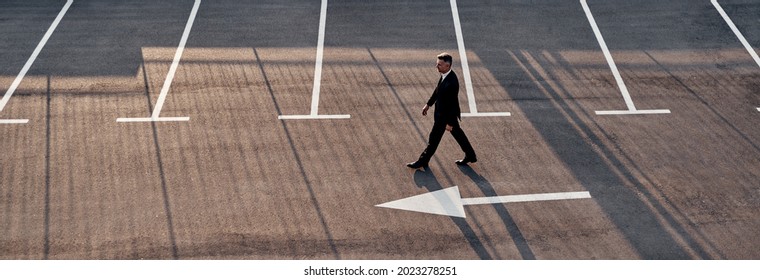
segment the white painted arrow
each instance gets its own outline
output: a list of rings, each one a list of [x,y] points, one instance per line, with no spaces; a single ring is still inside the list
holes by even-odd
[[[490,204],[522,202],[561,200],[591,198],[590,192],[567,192],[502,196],[475,198],[462,198],[457,185],[449,188],[410,197],[377,205],[375,207],[380,207],[434,214],[466,218],[463,205],[469,205]]]

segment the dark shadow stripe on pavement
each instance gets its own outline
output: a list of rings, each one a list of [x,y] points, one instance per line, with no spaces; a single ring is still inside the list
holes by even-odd
[[[45,184],[44,207],[44,236],[43,259],[49,259],[50,247],[50,170],[51,139],[50,137],[51,131],[51,86],[50,75],[47,75],[46,109],[46,123],[45,170]]]
[[[294,155],[295,159],[310,195],[310,198],[314,206],[324,231],[327,236],[327,241],[335,259],[340,259],[340,255],[338,251],[333,237],[330,231],[314,192],[310,181],[303,165],[303,163],[296,148],[290,132],[284,120],[280,120],[292,151]],[[278,115],[282,115],[282,112],[274,95],[274,91],[268,78],[256,48],[253,48],[254,54],[263,78],[267,87],[269,93],[273,101]]]
[[[165,172],[163,168],[163,165],[156,124],[156,122],[151,122],[150,121],[153,133],[153,138],[156,150],[156,158],[160,176],[164,207],[167,219],[167,225],[171,246],[173,259],[179,259],[178,251],[174,229],[173,220],[165,176]],[[150,95],[149,84],[147,76],[147,71],[144,62],[141,63],[145,88],[145,92],[148,105],[148,112],[153,112],[153,107]]]

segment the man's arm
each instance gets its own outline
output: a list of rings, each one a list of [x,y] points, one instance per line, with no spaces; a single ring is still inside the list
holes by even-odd
[[[430,107],[434,105],[438,99],[439,85],[434,90],[431,96],[424,107],[423,108],[422,115],[425,116],[426,116],[428,111]]]

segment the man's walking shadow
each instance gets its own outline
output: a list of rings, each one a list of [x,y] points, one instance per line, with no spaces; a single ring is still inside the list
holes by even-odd
[[[536,259],[535,256],[514,220],[506,207],[503,203],[499,203],[495,204],[492,204],[505,226],[507,231],[514,242],[522,258],[531,260]],[[490,182],[471,167],[466,165],[459,165],[459,169],[472,180],[486,197],[492,197],[499,196],[494,189]]]
[[[458,217],[450,217],[451,219],[457,226],[480,259],[486,260],[490,260],[494,259],[484,246],[472,228],[467,222],[466,219]],[[438,191],[443,189],[432,170],[428,170],[427,172],[414,172],[414,180],[417,187],[426,188],[430,192]]]

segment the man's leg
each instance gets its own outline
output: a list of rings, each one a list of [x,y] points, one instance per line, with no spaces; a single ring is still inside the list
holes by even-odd
[[[446,130],[446,124],[443,122],[435,122],[429,136],[428,144],[426,148],[419,157],[418,162],[423,163],[425,166],[429,162],[434,153],[435,153]]]
[[[452,126],[451,133],[465,154],[465,159],[471,160],[473,162],[477,160],[475,152],[467,137],[464,132],[458,124]]]

